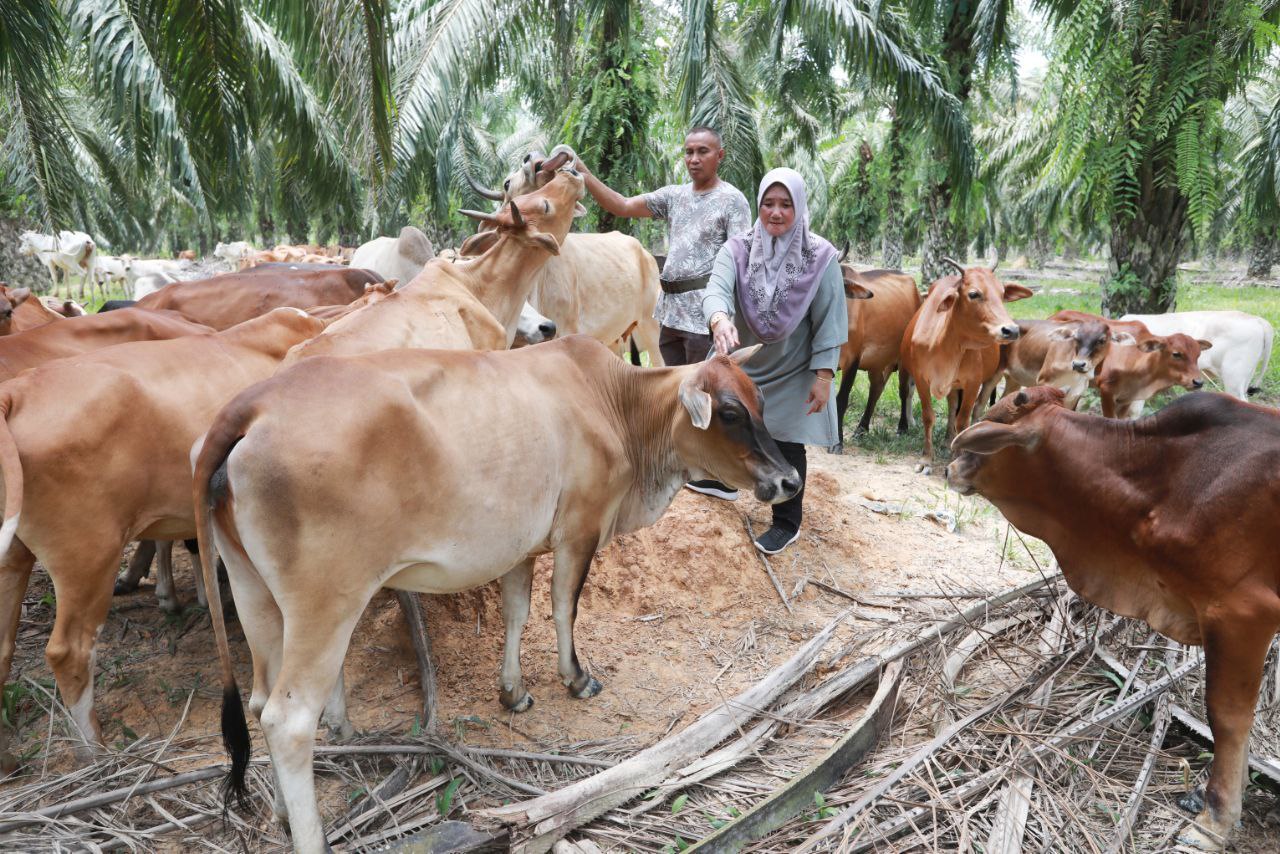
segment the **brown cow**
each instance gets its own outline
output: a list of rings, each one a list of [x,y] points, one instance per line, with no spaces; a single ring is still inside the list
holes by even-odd
[[[867,404],[854,435],[867,432],[876,406],[890,375],[898,369],[904,332],[922,302],[913,278],[899,271],[877,270],[858,272],[842,263],[848,315],[848,340],[841,350],[839,365],[842,375],[836,401],[837,405],[840,447],[844,445],[844,421],[850,394],[859,370],[867,371],[869,379]],[[900,416],[897,431],[904,434],[911,427],[911,379],[905,371],[899,371]]]
[[[170,339],[212,331],[209,327],[190,321],[178,313],[169,311],[151,311],[139,308],[125,308],[102,314],[97,314],[44,325],[21,333],[0,337],[0,381],[9,379],[28,369],[42,365],[50,361],[78,355],[122,343]]]
[[[29,299],[32,295],[28,288],[11,289],[4,283],[0,282],[0,337],[38,326],[57,318],[49,318],[41,322],[34,322],[37,315],[42,318],[51,313],[39,299]],[[22,312],[21,307],[30,303],[31,309]]]
[[[1015,341],[1001,347],[1000,371],[1005,380],[1004,396],[1023,387],[1046,385],[1062,389],[1066,394],[1065,405],[1073,411],[1110,350],[1111,334],[1106,324],[1098,320],[1071,321],[1019,320],[1020,337]]]
[[[175,310],[192,320],[221,331],[280,307],[308,308],[349,303],[362,296],[367,284],[382,281],[381,277],[371,271],[334,266],[280,264],[244,273],[229,273],[206,279],[172,283],[136,302],[138,308]]]
[[[106,619],[121,552],[128,541],[188,539],[196,535],[190,488],[190,449],[225,402],[248,385],[271,375],[289,348],[323,329],[324,322],[288,307],[222,332],[120,345],[46,365],[0,385],[0,464],[3,468],[4,520],[0,537],[0,682],[8,677],[22,596],[37,558],[54,581],[57,614],[45,655],[83,742],[76,752],[83,760],[102,739],[93,706],[93,655],[96,636]],[[14,758],[6,752],[8,735],[0,731],[0,755],[9,769]],[[68,321],[56,327],[73,326],[83,321]],[[124,310],[99,317],[118,317]]]
[[[1182,840],[1199,847],[1218,848],[1240,817],[1248,738],[1267,652],[1280,626],[1280,543],[1274,518],[1280,494],[1275,468],[1280,455],[1280,413],[1218,393],[1185,395],[1154,415],[1132,423],[1107,421],[1062,408],[1060,390],[1040,387],[1003,398],[982,421],[956,437],[948,482],[962,493],[977,492],[995,504],[1016,528],[1048,542],[1071,588],[1085,600],[1122,615],[1142,620],[1179,643],[1204,645],[1206,660],[1206,702],[1215,744],[1213,768],[1196,822]]]
[[[1210,341],[1196,339],[1181,333],[1165,336],[1154,335],[1141,321],[1114,320],[1076,311],[1061,311],[1052,316],[1054,320],[1089,319],[1107,324],[1112,334],[1112,344],[1092,383],[1099,391],[1103,416],[1134,419],[1141,415],[1146,399],[1179,384],[1190,391],[1203,388],[1204,378],[1198,364],[1200,353],[1213,347]]]
[[[920,307],[912,317],[903,335],[900,370],[905,370],[915,383],[921,403],[925,445],[916,471],[930,473],[934,452],[932,432],[935,420],[932,403],[933,396],[943,396],[948,400],[947,441],[968,425],[983,383],[997,372],[999,361],[999,343],[1016,340],[1021,332],[1004,307],[1004,303],[1030,297],[1033,293],[1022,285],[1001,283],[992,270],[983,268],[962,268],[956,261],[944,259],[961,272],[935,281]]]
[[[513,351],[486,352],[395,350],[360,356],[309,358],[240,394],[218,416],[196,453],[194,485],[203,558],[214,542],[226,562],[255,667],[250,709],[263,727],[277,774],[277,815],[288,819],[296,851],[321,852],[326,843],[314,797],[311,763],[317,719],[337,680],[352,630],[373,594],[384,586],[436,594],[465,590],[501,577],[506,640],[499,698],[506,708],[522,712],[533,704],[519,669],[519,640],[528,614],[534,557],[553,551],[552,602],[559,643],[559,676],[574,697],[591,698],[602,686],[579,662],[572,639],[578,599],[594,556],[613,536],[654,524],[689,478],[714,477],[772,504],[796,493],[801,482],[763,426],[760,394],[739,367],[758,347],[681,368],[635,368],[597,341],[581,335]],[[224,735],[233,755],[232,785],[242,791],[250,740],[230,660],[219,596],[209,596],[224,678]],[[361,388],[361,406],[351,407],[346,391]],[[206,582],[216,591],[216,574],[205,573]]]

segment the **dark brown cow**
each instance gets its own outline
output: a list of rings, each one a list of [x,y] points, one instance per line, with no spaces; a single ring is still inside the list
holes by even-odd
[[[843,376],[836,398],[841,447],[844,442],[844,420],[851,391],[859,370],[867,371],[869,380],[867,404],[856,431],[860,434],[867,431],[876,406],[890,375],[898,369],[904,332],[922,302],[914,278],[899,271],[885,270],[856,271],[842,264],[848,311],[848,340],[841,350],[839,366]],[[904,433],[910,428],[911,396],[911,378],[905,371],[899,371],[900,415],[897,432]]]
[[[949,484],[965,494],[977,492],[995,504],[1016,528],[1048,542],[1071,588],[1085,600],[1122,615],[1143,620],[1173,640],[1206,648],[1208,717],[1215,741],[1214,762],[1202,809],[1184,842],[1217,849],[1240,817],[1248,738],[1267,652],[1280,626],[1280,534],[1275,521],[1280,501],[1280,415],[1275,410],[1242,402],[1223,394],[1198,393],[1182,397],[1154,415],[1131,423],[1104,420],[1063,408],[1061,391],[1041,386],[1001,399],[984,420],[958,436],[952,446],[957,455],[948,468]]]
[[[932,465],[934,449],[932,432],[935,420],[932,404],[933,396],[944,396],[948,403],[947,440],[968,425],[982,385],[998,371],[1000,343],[1015,340],[1021,332],[1003,304],[1028,297],[1033,293],[1021,285],[1001,283],[990,268],[964,268],[949,260],[963,274],[944,277],[934,282],[920,307],[913,316],[903,335],[900,370],[907,370],[915,384],[920,397],[924,432],[924,448],[917,470],[928,473]]]
[[[1147,399],[1171,387],[1180,385],[1189,390],[1198,390],[1204,385],[1204,378],[1198,364],[1201,352],[1213,346],[1208,340],[1198,340],[1181,333],[1165,336],[1154,335],[1142,322],[1114,320],[1075,311],[1061,311],[1053,316],[1053,320],[1089,320],[1105,323],[1112,332],[1112,344],[1092,383],[1099,391],[1103,415],[1107,417],[1138,418]]]
[[[479,352],[402,349],[357,356],[308,358],[240,394],[218,415],[198,451],[194,479],[203,557],[214,542],[228,567],[240,619],[254,657],[254,684],[250,707],[266,735],[276,773],[279,814],[287,817],[296,851],[313,854],[327,847],[313,790],[312,755],[317,719],[336,686],[353,627],[380,587],[439,593],[464,590],[501,578],[507,637],[498,696],[505,707],[523,712],[533,703],[520,674],[519,639],[528,614],[534,559],[540,553],[555,552],[550,594],[559,643],[559,678],[576,698],[594,697],[602,686],[579,662],[572,639],[578,599],[594,556],[613,536],[654,524],[689,477],[714,477],[772,503],[794,496],[801,482],[763,425],[759,392],[738,365],[759,347],[680,368],[632,368],[595,339],[580,335],[514,351]],[[242,785],[250,739],[231,667],[219,601],[209,598],[224,679],[224,732],[233,754],[233,785]],[[347,390],[361,389],[360,406],[350,406]]]
[[[367,284],[381,282],[383,278],[371,271],[338,266],[278,264],[256,268],[251,272],[226,274],[206,279],[171,284],[137,301],[138,308],[175,310],[190,319],[218,330],[223,330],[279,307],[309,308],[350,303],[363,295]]]
[[[63,699],[84,742],[76,751],[84,759],[102,739],[93,706],[93,650],[109,608],[121,552],[129,541],[188,539],[196,534],[190,488],[190,449],[224,403],[245,386],[271,375],[289,348],[322,330],[325,322],[288,307],[222,332],[124,344],[48,364],[0,385],[0,465],[3,469],[4,521],[0,535],[0,682],[8,677],[21,602],[34,561],[39,559],[54,583],[57,598],[56,619],[45,653]],[[0,762],[12,768],[13,758],[6,753],[7,734],[0,732]],[[152,314],[143,309],[128,309],[94,317],[115,318],[129,311]],[[81,319],[50,325],[61,328],[87,321]]]
[[[208,327],[191,321],[176,312],[126,308],[110,312],[69,319],[0,338],[0,381],[10,379],[23,371],[53,360],[81,354],[122,343],[169,339],[213,331]]]

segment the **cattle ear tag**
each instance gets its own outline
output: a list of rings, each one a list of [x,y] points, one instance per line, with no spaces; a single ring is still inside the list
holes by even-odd
[[[1213,345],[1211,341],[1201,339],[1197,339],[1197,342],[1201,350],[1202,351],[1206,350],[1211,349]]]
[[[729,359],[736,364],[740,366],[748,362],[764,345],[760,343],[747,347],[743,347],[736,350],[729,354]]]
[[[695,427],[702,430],[707,429],[710,423],[712,408],[711,395],[697,386],[697,377],[696,372],[681,383],[679,390],[679,399],[688,412]]]
[[[580,203],[575,203],[573,218],[578,218],[586,216],[588,212],[584,206]]]

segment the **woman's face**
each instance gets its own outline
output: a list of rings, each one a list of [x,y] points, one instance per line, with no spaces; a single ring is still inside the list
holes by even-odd
[[[795,209],[789,192],[783,184],[777,183],[770,186],[766,191],[760,203],[760,218],[766,232],[774,237],[779,237],[789,231],[795,220]]]

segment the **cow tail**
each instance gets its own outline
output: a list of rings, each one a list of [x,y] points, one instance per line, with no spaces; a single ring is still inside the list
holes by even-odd
[[[252,410],[236,399],[218,415],[205,437],[203,446],[194,464],[193,486],[197,534],[203,577],[221,670],[223,689],[221,725],[224,746],[231,760],[231,768],[223,786],[224,810],[234,801],[243,809],[246,802],[246,773],[251,751],[251,743],[242,700],[236,680],[229,648],[215,559],[216,555],[212,535],[214,506],[228,494],[226,462],[231,451],[245,434],[252,419]]]
[[[3,512],[3,524],[0,524],[0,556],[4,555],[12,544],[16,534],[23,503],[23,473],[19,454],[7,421],[13,402],[12,397],[8,394],[0,394],[0,466],[3,470],[3,481],[5,492]]]
[[[1262,320],[1265,327],[1264,340],[1264,351],[1261,364],[1254,377],[1256,385],[1251,384],[1247,390],[1247,395],[1252,395],[1261,391],[1261,386],[1265,379],[1267,373],[1272,350],[1274,335],[1274,328],[1270,322]]]

